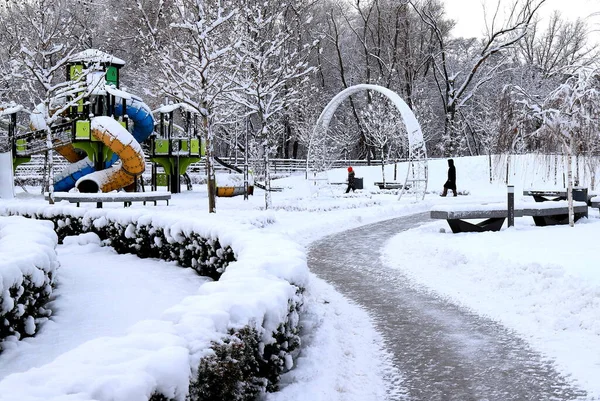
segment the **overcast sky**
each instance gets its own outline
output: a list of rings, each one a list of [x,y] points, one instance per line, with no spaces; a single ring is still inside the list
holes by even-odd
[[[480,36],[484,29],[484,24],[482,2],[488,4],[493,5],[497,4],[497,0],[444,0],[446,4],[447,15],[458,23],[454,30],[454,36]],[[600,13],[600,0],[546,0],[540,11],[540,16],[543,18],[548,16],[554,10],[559,10],[566,19],[574,20],[578,17],[583,18],[588,18],[590,27],[592,29],[600,30],[600,16],[590,16],[594,13]],[[600,33],[594,33],[594,39],[600,43]],[[503,4],[509,4],[513,0],[501,0]]]

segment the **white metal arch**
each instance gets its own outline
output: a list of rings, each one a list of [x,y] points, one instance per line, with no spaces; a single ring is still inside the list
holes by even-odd
[[[334,114],[340,104],[349,97],[354,94],[361,91],[370,90],[376,91],[386,96],[396,107],[401,115],[407,131],[409,146],[409,163],[405,183],[398,199],[408,189],[416,195],[417,199],[423,199],[427,188],[427,182],[428,174],[426,149],[421,128],[413,112],[399,95],[391,90],[381,86],[368,84],[360,84],[348,88],[339,93],[329,102],[320,115],[315,126],[315,133],[325,133]]]

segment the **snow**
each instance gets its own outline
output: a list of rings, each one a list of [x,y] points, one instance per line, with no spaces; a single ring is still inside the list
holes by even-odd
[[[267,325],[285,312],[286,282],[292,280],[307,286],[307,311],[302,317],[304,347],[294,369],[283,377],[281,392],[266,395],[267,401],[337,400],[356,401],[385,399],[385,391],[401,393],[401,372],[395,371],[368,314],[311,273],[308,277],[301,267],[305,261],[303,246],[326,235],[376,221],[435,209],[456,210],[482,204],[506,203],[507,183],[515,186],[516,204],[533,204],[531,197],[523,196],[522,190],[562,188],[563,160],[552,157],[531,156],[491,159],[493,180],[491,184],[487,157],[455,158],[459,196],[439,198],[447,170],[446,160],[429,161],[429,193],[421,203],[406,195],[399,202],[395,191],[379,191],[372,183],[381,180],[381,167],[353,166],[357,176],[364,179],[365,189],[344,196],[344,185],[324,184],[330,190],[314,192],[301,175],[281,179],[272,183],[284,191],[273,194],[273,208],[265,211],[262,196],[217,198],[217,214],[208,214],[205,186],[173,196],[170,206],[140,206],[124,209],[118,204],[107,204],[103,210],[59,204],[52,209],[91,217],[97,225],[114,218],[124,223],[144,219],[173,228],[172,239],[189,229],[231,245],[239,261],[231,264],[221,281],[202,284],[197,293],[186,297],[165,310],[154,310],[154,318],[141,317],[123,332],[105,334],[88,332],[90,340],[54,358],[49,348],[35,350],[50,363],[0,380],[0,400],[58,399],[68,387],[70,400],[105,399],[139,399],[150,382],[179,398],[190,366],[189,357],[198,358],[212,337],[229,324],[243,324],[251,315],[264,314]],[[418,228],[400,233],[387,243],[378,244],[389,269],[399,269],[420,286],[424,286],[515,331],[535,349],[556,361],[558,368],[578,382],[591,398],[600,396],[600,322],[600,273],[593,250],[600,223],[597,209],[590,209],[589,218],[580,220],[575,226],[535,227],[530,217],[515,219],[516,226],[493,233],[450,234],[445,220],[433,220]],[[94,249],[99,265],[117,269],[132,266],[132,256],[113,255],[89,238],[59,247],[62,264]],[[17,209],[48,214],[43,198],[18,192],[16,201],[0,201],[0,214]],[[73,341],[84,341],[80,332],[60,323],[58,311],[50,324],[42,326],[41,340],[45,330],[55,330]],[[327,172],[328,183],[345,182],[346,167]],[[28,346],[19,344],[13,358],[26,358]],[[580,183],[587,184],[591,176],[580,163]],[[65,303],[64,312],[75,313],[81,310],[77,303]],[[100,306],[111,300],[100,295],[89,302]],[[406,165],[398,164],[397,177],[405,177]],[[394,177],[394,165],[386,167],[386,178]],[[241,292],[254,296],[239,303]],[[101,280],[112,279],[119,282],[119,272]],[[553,164],[556,160],[559,168],[555,178]],[[0,355],[0,366],[5,363],[5,354]],[[90,384],[89,376],[98,379]]]
[[[152,111],[153,114],[158,113],[163,113],[165,114],[171,112],[175,110],[182,109],[183,111],[196,112],[198,111],[195,108],[191,106],[186,103],[175,103],[173,104],[163,105],[155,110]]]
[[[55,316],[43,326],[41,331],[36,337],[4,345],[6,349],[1,357],[0,380],[10,374],[21,372],[50,363],[56,358],[90,340],[105,336],[118,336],[126,334],[130,326],[141,320],[158,318],[163,311],[181,301],[184,297],[195,293],[200,285],[209,280],[199,276],[190,269],[183,269],[171,263],[138,258],[132,255],[118,255],[110,248],[100,246],[100,240],[93,232],[75,237],[67,237],[64,244],[58,250],[61,265],[54,301],[49,305]],[[70,305],[79,305],[79,308],[70,308]],[[171,286],[163,286],[168,281]]]
[[[14,192],[13,163],[12,152],[0,152],[0,199],[12,199],[14,196]]]
[[[122,66],[127,63],[123,60],[114,56],[96,49],[88,49],[71,56],[68,61],[72,63],[82,62],[97,63],[108,63]]]

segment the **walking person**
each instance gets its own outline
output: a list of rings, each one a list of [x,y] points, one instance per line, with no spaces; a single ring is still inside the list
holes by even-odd
[[[351,188],[354,193],[355,189],[355,172],[354,172],[352,167],[351,166],[347,168],[348,172],[348,176],[347,180],[348,182],[348,186],[345,193],[349,193],[349,192]]]
[[[443,197],[446,197],[448,189],[452,190],[454,196],[457,196],[456,181],[456,170],[455,168],[453,159],[448,159],[448,176],[447,180],[444,185],[443,193],[439,195]]]

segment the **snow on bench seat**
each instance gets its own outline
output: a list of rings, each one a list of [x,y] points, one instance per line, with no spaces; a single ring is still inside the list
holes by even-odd
[[[143,202],[145,205],[147,201],[152,201],[156,205],[158,201],[164,200],[168,204],[171,197],[171,192],[154,191],[152,192],[122,192],[100,193],[87,193],[55,192],[53,195],[54,201],[59,202],[64,200],[72,203],[76,203],[78,207],[80,203],[92,202],[96,202],[100,208],[103,202],[123,202],[126,207],[131,205],[134,202]],[[46,195],[46,199],[48,199],[48,195]]]
[[[590,206],[594,208],[600,208],[600,196],[594,196],[590,198]]]
[[[568,201],[564,200],[560,201],[552,201],[544,202],[526,203],[520,204],[524,216],[548,216],[564,214],[568,214]],[[573,201],[573,209],[574,213],[587,213],[588,207],[587,203],[582,201]]]
[[[430,217],[436,219],[446,219],[449,225],[454,233],[465,232],[499,231],[508,215],[508,207],[506,201],[496,203],[474,204],[455,204],[437,205],[430,210]],[[514,210],[514,217],[522,217],[526,216],[533,217],[536,226],[544,226],[568,223],[568,201],[548,201],[546,202],[532,202],[516,203]],[[573,206],[575,221],[583,217],[587,217],[588,206],[586,202],[574,201]],[[469,219],[487,219],[475,224],[465,221]]]

